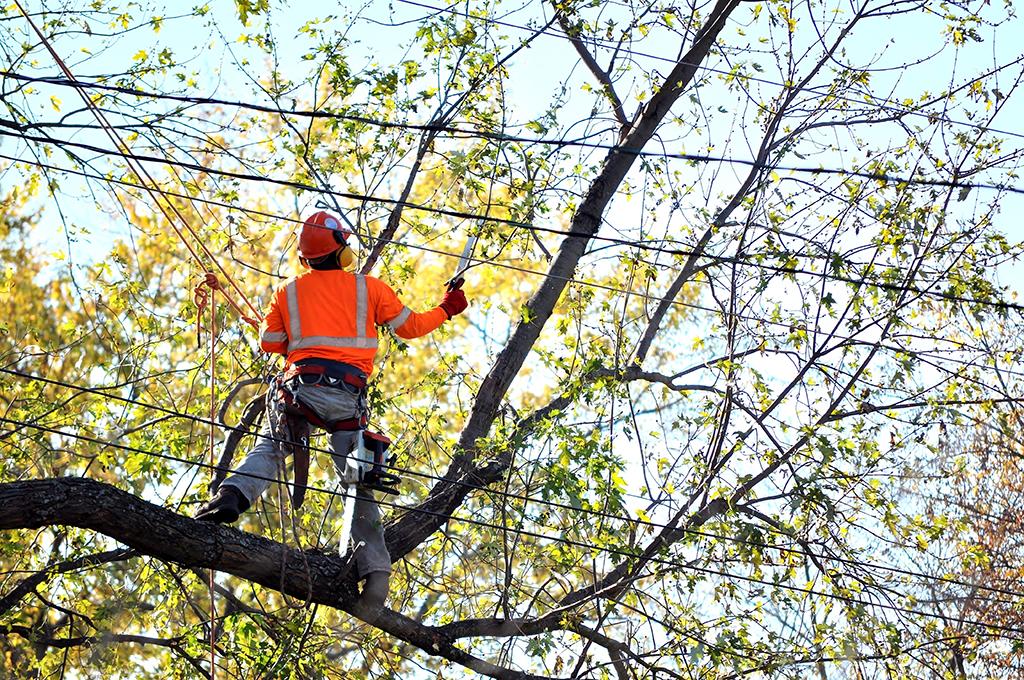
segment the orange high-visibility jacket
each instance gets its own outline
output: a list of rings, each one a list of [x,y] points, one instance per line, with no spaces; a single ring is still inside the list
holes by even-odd
[[[289,365],[303,358],[323,358],[350,364],[371,375],[378,343],[376,325],[387,325],[400,337],[410,339],[422,336],[438,328],[448,317],[440,306],[424,313],[416,313],[406,307],[388,285],[374,277],[337,270],[310,270],[277,289],[261,325],[261,347],[268,352],[284,354]]]

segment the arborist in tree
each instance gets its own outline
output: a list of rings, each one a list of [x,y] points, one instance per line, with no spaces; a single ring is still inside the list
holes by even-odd
[[[275,478],[288,452],[294,454],[295,484],[292,500],[296,508],[301,502],[308,477],[308,434],[310,425],[328,430],[332,458],[343,482],[356,490],[350,506],[351,535],[359,578],[365,580],[359,601],[373,612],[382,607],[388,591],[391,565],[373,489],[394,492],[388,485],[398,481],[386,472],[386,438],[367,431],[366,383],[372,373],[378,342],[376,325],[388,325],[400,338],[411,339],[428,334],[468,307],[465,295],[459,287],[450,288],[437,308],[419,314],[406,307],[388,285],[373,277],[354,273],[354,254],[346,242],[350,233],[343,229],[335,216],[319,211],[304,220],[298,246],[301,263],[310,270],[284,284],[276,291],[261,327],[261,345],[264,351],[286,355],[286,369],[273,380],[267,396],[267,423],[247,457],[196,515],[197,519],[231,524],[269,487],[269,479]],[[341,552],[348,547],[344,537]]]

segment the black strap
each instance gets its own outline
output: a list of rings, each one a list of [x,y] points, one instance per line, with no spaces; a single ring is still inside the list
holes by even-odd
[[[289,380],[297,376],[314,375],[325,377],[351,385],[361,390],[366,388],[367,382],[367,376],[363,371],[342,362],[319,358],[300,359],[285,371],[284,379]]]

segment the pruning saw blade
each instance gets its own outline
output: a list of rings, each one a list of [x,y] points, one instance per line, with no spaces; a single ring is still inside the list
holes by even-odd
[[[453,290],[460,287],[464,282],[464,275],[472,263],[472,256],[477,242],[479,238],[479,234],[473,234],[468,237],[467,241],[459,260],[455,273],[447,283],[448,290]]]

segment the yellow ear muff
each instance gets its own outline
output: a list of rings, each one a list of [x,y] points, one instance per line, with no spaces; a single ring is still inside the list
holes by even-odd
[[[342,270],[348,271],[355,267],[355,256],[353,250],[346,245],[338,250],[337,257],[338,264]]]

